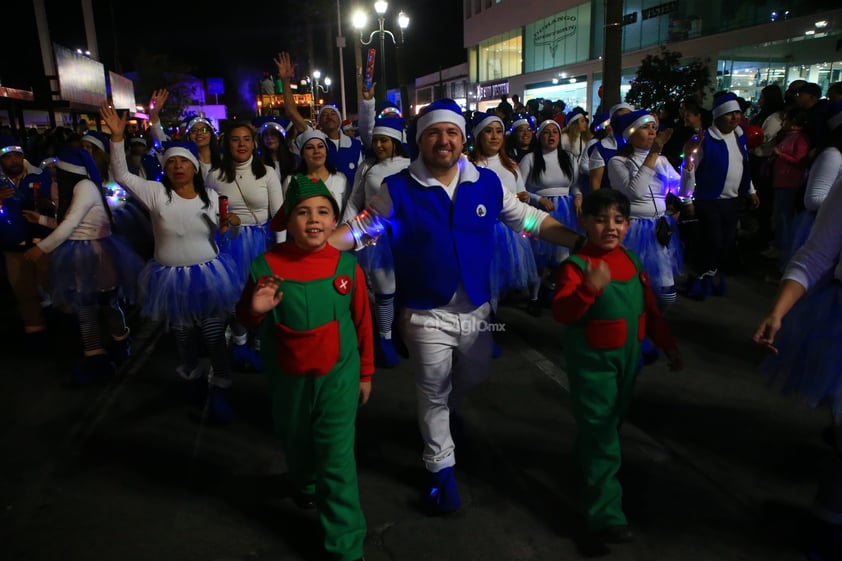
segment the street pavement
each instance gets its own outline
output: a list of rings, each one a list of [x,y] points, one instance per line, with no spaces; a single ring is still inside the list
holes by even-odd
[[[820,436],[830,417],[768,387],[757,369],[764,355],[750,338],[772,299],[776,287],[764,283],[760,269],[732,277],[728,296],[700,303],[681,298],[667,315],[685,357],[686,369],[671,373],[662,359],[641,372],[629,418],[622,428],[624,506],[638,540],[600,552],[583,541],[583,525],[577,507],[581,486],[571,451],[576,427],[570,412],[560,327],[546,309],[539,319],[526,314],[520,300],[502,303],[498,316],[506,331],[494,335],[503,350],[487,380],[463,402],[456,425],[457,478],[464,505],[456,514],[442,517],[426,516],[419,502],[424,473],[416,421],[412,373],[407,360],[394,369],[377,369],[371,400],[357,415],[357,453],[360,492],[369,527],[366,549],[367,561],[555,561],[597,558],[621,561],[800,561],[806,516],[816,489],[817,472],[831,452]],[[177,364],[172,335],[134,315],[135,355],[113,381],[79,390],[63,387],[74,342],[70,328],[60,329],[61,339],[35,357],[23,354],[5,301],[5,308],[0,383],[0,497],[3,509],[0,525],[0,559],[12,561],[170,560],[175,561],[308,561],[321,559],[317,513],[297,508],[287,495],[283,479],[286,464],[271,429],[268,384],[261,373],[236,373],[234,391],[239,420],[224,427],[206,423],[206,411],[174,373]]]

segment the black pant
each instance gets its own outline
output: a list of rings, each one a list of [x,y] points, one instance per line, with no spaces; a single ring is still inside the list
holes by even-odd
[[[699,274],[718,269],[727,263],[736,245],[738,223],[742,200],[738,197],[729,199],[695,200],[695,210],[699,223],[700,236],[697,269]]]

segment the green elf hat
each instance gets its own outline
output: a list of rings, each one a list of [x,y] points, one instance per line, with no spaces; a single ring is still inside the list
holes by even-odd
[[[284,203],[275,215],[270,222],[269,226],[272,231],[280,232],[286,230],[289,217],[295,207],[297,207],[303,200],[317,196],[321,196],[325,197],[330,201],[337,220],[339,219],[339,207],[334,197],[323,181],[317,178],[311,178],[302,174],[292,177],[286,194]]]

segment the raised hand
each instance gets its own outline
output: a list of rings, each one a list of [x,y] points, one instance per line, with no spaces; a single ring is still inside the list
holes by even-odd
[[[602,260],[599,260],[595,266],[589,259],[587,262],[585,274],[585,282],[593,291],[598,293],[602,291],[611,280],[611,274],[610,269],[606,263]]]
[[[294,74],[295,69],[297,65],[293,64],[292,63],[288,52],[281,52],[273,59],[276,65],[278,78],[282,80],[290,80]]]
[[[282,299],[283,294],[280,290],[281,283],[284,282],[282,278],[275,276],[264,276],[259,279],[252,294],[252,300],[251,304],[253,313],[259,314],[263,314],[268,312],[278,305]]]
[[[106,102],[103,102],[100,108],[100,114],[108,127],[111,131],[111,140],[114,142],[122,141],[127,122],[127,113],[125,110],[121,115]]]
[[[156,122],[160,121],[159,115],[161,109],[168,98],[169,94],[168,90],[164,89],[154,90],[149,102],[150,123]]]

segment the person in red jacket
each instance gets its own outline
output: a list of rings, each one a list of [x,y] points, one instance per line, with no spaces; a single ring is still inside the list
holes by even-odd
[[[572,409],[578,427],[574,453],[586,480],[585,507],[588,526],[594,540],[602,544],[630,542],[634,537],[622,509],[622,489],[616,476],[621,464],[621,451],[618,431],[630,403],[635,380],[640,367],[642,341],[646,335],[665,352],[673,370],[682,369],[682,359],[675,342],[659,311],[656,298],[637,255],[621,245],[629,227],[630,203],[626,196],[613,189],[600,189],[589,193],[583,200],[580,224],[588,236],[585,245],[562,264],[552,305],[553,319],[567,325],[564,336]]]
[[[366,524],[360,503],[354,453],[355,419],[358,406],[365,404],[369,398],[374,367],[372,322],[364,274],[353,255],[327,244],[328,237],[337,228],[338,204],[321,180],[300,175],[292,178],[286,200],[269,225],[273,231],[288,231],[288,240],[271,248],[251,263],[250,276],[236,310],[239,322],[260,332],[262,360],[272,383],[273,418],[285,453],[297,505],[318,507],[326,551],[340,561],[362,559]]]

